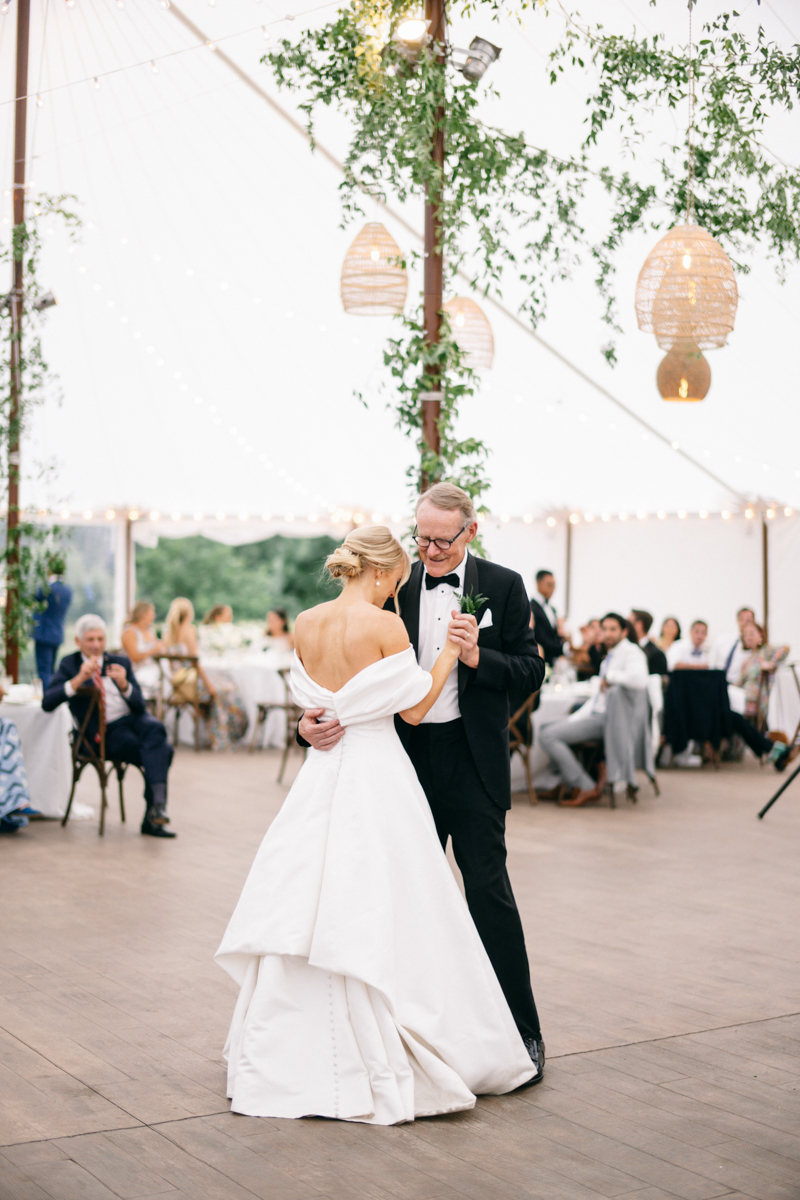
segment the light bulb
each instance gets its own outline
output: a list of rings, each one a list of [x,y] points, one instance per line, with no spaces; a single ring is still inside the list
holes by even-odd
[[[158,72],[158,68],[157,64],[153,61],[150,62],[151,70],[153,74],[157,74]]]
[[[270,32],[266,26],[262,26],[262,30],[261,30],[264,40],[268,41],[270,37]]]
[[[373,247],[370,252],[370,256],[371,260],[375,262],[379,261],[380,257],[380,252],[377,247]]]
[[[69,8],[73,8],[75,4],[75,0],[66,0],[66,6]]]
[[[681,379],[678,391],[681,399],[685,399],[688,395],[688,381],[685,377],[681,378]]]
[[[692,261],[691,255],[687,253],[683,257],[682,262],[685,269],[690,269]]]
[[[461,328],[465,323],[465,318],[463,314],[459,313],[455,320],[455,324]]]
[[[98,77],[94,77],[93,81],[95,89],[99,90],[101,85],[100,84]]]
[[[8,13],[10,6],[8,0],[4,0],[4,1],[0,7],[0,14],[4,15]]]
[[[43,108],[44,106],[44,102],[41,96],[37,96],[36,100],[36,104],[38,108]]]
[[[169,9],[170,5],[170,0],[160,0],[160,5],[164,10]]]
[[[401,23],[398,27],[396,32],[396,36],[398,40],[410,45],[419,44],[424,38],[427,32],[428,22],[422,19],[409,19]]]

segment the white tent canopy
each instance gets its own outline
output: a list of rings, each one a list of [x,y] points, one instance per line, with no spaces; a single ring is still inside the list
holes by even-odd
[[[280,93],[260,59],[266,48],[262,26],[276,39],[329,19],[336,7],[229,0],[212,8],[201,0],[181,0],[180,7],[218,49],[209,49],[157,0],[117,7],[100,0],[76,0],[75,6],[32,0],[31,90],[42,98],[28,110],[31,193],[76,193],[85,225],[82,243],[73,248],[55,221],[47,232],[41,278],[59,296],[45,332],[46,355],[60,378],[65,400],[42,407],[23,446],[24,502],[68,513],[142,510],[135,537],[144,539],[150,511],[158,512],[161,532],[234,530],[321,529],[332,508],[401,520],[410,506],[404,472],[414,453],[378,391],[390,319],[347,316],[339,300],[340,263],[359,225],[341,230],[337,170],[221,59],[222,52],[292,115],[298,98]],[[617,290],[625,333],[617,341],[619,367],[608,368],[598,350],[609,338],[587,265],[552,290],[549,315],[537,331],[563,358],[555,357],[517,323],[487,304],[496,342],[495,364],[477,397],[464,405],[460,427],[491,447],[489,505],[498,518],[488,548],[529,573],[545,561],[566,572],[566,514],[574,512],[570,601],[576,619],[604,607],[613,579],[635,604],[646,603],[645,564],[653,559],[653,608],[675,603],[677,579],[686,576],[711,620],[728,622],[738,602],[756,602],[762,586],[758,518],[743,517],[743,497],[777,502],[772,571],[795,522],[783,512],[800,506],[799,421],[792,349],[800,315],[800,274],[795,268],[782,288],[767,261],[739,280],[742,301],[729,346],[709,356],[714,383],[703,405],[664,405],[655,390],[656,342],[636,329],[632,298],[639,267],[658,234],[633,238],[618,260]],[[503,99],[484,98],[484,118],[562,156],[576,151],[584,131],[586,83],[577,72],[554,89],[547,83],[547,54],[564,27],[560,13],[530,12],[524,28],[507,19],[455,27],[461,45],[478,30],[504,47],[491,76]],[[8,233],[11,216],[14,8],[0,20],[0,116],[1,232]],[[751,35],[759,22],[784,46],[800,40],[796,7],[789,0],[744,11],[736,24]],[[675,42],[686,41],[686,10],[643,7],[636,17],[640,35],[664,29]],[[799,115],[795,111],[772,122],[769,149],[789,161],[796,159]],[[685,113],[667,113],[633,166],[646,171],[661,142],[679,137]],[[340,159],[347,148],[348,124],[332,111],[320,120],[318,138]],[[606,0],[589,14],[622,33],[633,26],[625,0]],[[370,203],[366,218],[383,220],[401,246],[411,247],[409,230]],[[781,576],[772,587],[773,604],[789,605],[793,582]],[[623,402],[633,418],[569,368],[569,362]],[[421,203],[400,212],[406,224],[422,229]],[[513,313],[522,295],[509,277],[503,301]],[[731,6],[710,0],[697,15],[705,19]],[[38,463],[57,463],[50,477],[36,478]],[[673,443],[691,455],[699,468],[671,449]]]

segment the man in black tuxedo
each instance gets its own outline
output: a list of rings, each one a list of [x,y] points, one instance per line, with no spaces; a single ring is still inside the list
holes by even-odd
[[[92,697],[79,694],[79,690],[99,687],[106,718],[105,752],[107,760],[119,760],[142,768],[144,772],[146,810],[141,829],[142,834],[162,838],[174,838],[176,833],[166,830],[167,776],[174,752],[167,740],[164,725],[146,712],[144,700],[128,657],[106,654],[106,624],[98,615],[88,614],[78,619],[75,640],[79,650],[62,659],[42,700],[42,708],[49,713],[66,701],[80,728],[86,716]],[[96,742],[99,738],[99,718],[95,707],[83,738]]]
[[[465,492],[449,484],[436,484],[419,499],[415,537],[420,556],[399,596],[400,612],[421,667],[430,670],[449,633],[461,643],[460,659],[434,707],[418,727],[396,718],[396,727],[429,802],[443,848],[451,836],[470,911],[519,1030],[537,1070],[532,1082],[542,1079],[545,1050],[532,990],[524,934],[506,868],[505,815],[510,806],[509,692],[530,694],[540,688],[545,668],[530,627],[530,612],[523,580],[517,573],[468,553],[466,545],[474,539],[478,526],[473,504]],[[306,712],[298,727],[301,737],[317,749],[329,749],[344,732],[336,721],[316,723],[322,709]],[[456,593],[480,600],[475,616],[459,613]]]
[[[535,577],[537,593],[530,601],[530,607],[534,622],[534,633],[537,644],[541,646],[546,664],[553,665],[556,659],[562,656],[566,635],[563,633],[561,619],[557,617],[556,611],[551,601],[556,586],[553,573],[547,570],[539,570]]]
[[[630,639],[636,642],[647,656],[649,675],[668,675],[668,666],[666,656],[662,650],[650,640],[649,633],[653,623],[653,616],[645,610],[632,610],[628,619],[635,635]]]

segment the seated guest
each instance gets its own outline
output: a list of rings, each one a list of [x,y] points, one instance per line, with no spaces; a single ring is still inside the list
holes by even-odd
[[[33,629],[37,673],[42,682],[43,689],[47,689],[54,670],[57,653],[64,639],[64,623],[73,595],[72,589],[61,580],[67,566],[61,554],[51,554],[48,560],[49,575],[47,588],[38,587],[35,598],[42,607],[34,614]]]
[[[571,647],[571,661],[576,670],[579,679],[584,680],[598,674],[601,664],[606,652],[600,619],[592,618],[586,625],[579,627],[582,640],[580,645]]]
[[[30,805],[26,773],[17,729],[13,721],[0,717],[0,760],[4,766],[0,775],[0,833],[13,833],[28,825],[30,816],[41,816]],[[0,686],[0,703],[5,693]]]
[[[131,661],[136,679],[146,700],[156,696],[159,690],[161,678],[158,665],[152,657],[163,652],[163,646],[154,633],[155,607],[148,601],[141,600],[136,602],[127,617],[123,630],[121,639],[123,649]]]
[[[629,617],[629,621],[633,629],[635,641],[646,655],[650,674],[665,675],[669,672],[665,653],[654,642],[650,640],[649,633],[653,623],[653,616],[645,610],[632,610]]]
[[[741,671],[742,665],[747,653],[742,640],[742,632],[745,626],[755,622],[754,611],[748,607],[741,607],[736,615],[738,629],[736,634],[724,635],[715,639],[711,652],[710,665],[712,669],[725,670],[728,683],[737,686]]]
[[[658,648],[667,654],[672,645],[681,639],[681,628],[679,622],[674,617],[667,617],[662,623],[661,632],[655,643]]]
[[[566,637],[563,627],[563,623],[551,601],[556,585],[553,573],[547,570],[539,570],[535,578],[537,592],[531,600],[531,609],[534,621],[534,634],[546,663],[552,666],[557,658],[563,656]]]
[[[66,701],[79,727],[85,719],[91,698],[81,693],[86,689],[100,688],[100,703],[106,718],[105,752],[107,760],[119,760],[142,768],[144,773],[146,810],[141,829],[142,834],[163,838],[172,838],[176,835],[166,829],[167,778],[174,751],[167,741],[164,725],[145,711],[144,699],[127,657],[106,654],[106,625],[102,618],[94,614],[86,614],[77,620],[75,638],[78,651],[63,658],[42,701],[42,710],[50,712]],[[97,742],[99,736],[99,718],[96,706],[84,736]]]
[[[647,688],[648,671],[647,660],[641,649],[627,638],[627,621],[617,613],[609,613],[603,618],[602,627],[607,654],[600,668],[600,687],[594,696],[574,716],[542,726],[539,735],[539,743],[556,766],[567,786],[573,790],[572,797],[560,801],[564,805],[579,806],[599,798],[607,779],[617,791],[627,790],[629,779],[619,777],[623,755],[617,763],[611,744],[616,739],[630,734],[630,730],[606,729],[609,691],[618,688],[639,691]],[[578,761],[570,747],[575,744],[601,738],[606,744],[607,772],[595,783]]]
[[[743,688],[745,695],[744,716],[757,726],[762,727],[766,724],[767,711],[769,702],[769,689],[762,686],[762,673],[772,673],[788,655],[790,646],[784,645],[775,647],[767,645],[763,629],[753,621],[743,626],[741,634],[745,656],[742,661],[736,685]]]
[[[266,622],[263,636],[270,638],[273,647],[290,649],[294,649],[294,636],[289,629],[287,611],[281,607],[269,611],[266,616]]]
[[[759,731],[754,724],[743,715],[731,709],[730,718],[733,732],[739,735],[757,757],[766,757],[779,772],[784,769],[788,761],[792,747],[779,741],[774,742],[764,734]]]
[[[226,750],[244,737],[247,726],[247,716],[234,682],[223,672],[207,671],[198,663],[197,667],[177,663],[173,669],[173,684],[179,686],[183,696],[196,696],[202,706],[200,744],[215,751]],[[176,598],[171,604],[164,626],[163,641],[169,653],[199,657],[197,633],[193,623],[194,607],[187,598]],[[220,623],[228,623],[220,617]],[[222,609],[229,606],[215,606]]]
[[[709,669],[710,649],[707,643],[708,628],[707,623],[701,620],[696,620],[691,626],[689,639],[677,641],[672,645],[667,653],[668,666],[670,671],[692,669]]]
[[[206,613],[202,620],[202,625],[211,625],[230,624],[233,620],[233,615],[231,606],[223,604],[214,604]]]

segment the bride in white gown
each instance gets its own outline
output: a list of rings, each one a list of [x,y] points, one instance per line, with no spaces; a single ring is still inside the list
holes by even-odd
[[[431,673],[420,670],[401,618],[382,609],[409,575],[409,557],[387,528],[376,526],[352,533],[325,564],[345,585],[340,597],[298,616],[291,686],[296,703],[338,718],[346,733],[331,751],[312,750],[262,843],[215,958],[241,987],[225,1049],[232,1110],[245,1115],[296,1118],[310,1114],[383,1125],[472,1108],[478,1093],[506,1093],[526,1083],[535,1071],[439,842],[427,801],[393,725],[394,713],[416,725],[431,708],[458,656],[458,645],[448,640]]]

